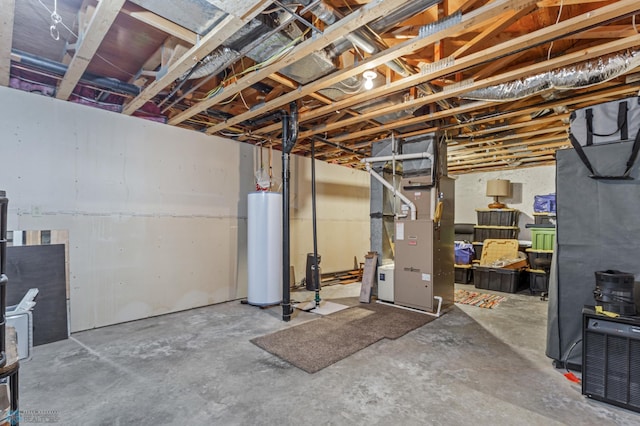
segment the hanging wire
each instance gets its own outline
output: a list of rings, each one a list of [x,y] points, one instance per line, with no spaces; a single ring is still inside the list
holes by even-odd
[[[556,25],[559,23],[563,8],[564,0],[561,0],[558,15],[555,23]],[[550,60],[552,50],[554,42],[552,41],[551,41],[548,52],[547,59],[548,60]]]
[[[253,65],[245,69],[244,68],[244,64],[242,61],[243,69],[241,72],[236,73],[232,65],[232,70],[233,74],[231,76],[225,77],[219,85],[212,89],[202,98],[195,99],[199,101],[205,100],[214,96],[220,92],[229,81],[239,78],[246,74],[252,72],[283,58],[300,42],[301,42],[309,31],[309,28],[306,31],[296,38],[292,40],[286,45],[285,45],[276,53],[264,61]]]
[[[50,33],[51,37],[55,40],[59,40],[59,32],[57,29],[57,25],[61,23],[62,22],[62,18],[57,12],[57,0],[54,0],[54,9],[51,13],[51,18],[52,24],[50,27]]]
[[[59,31],[57,28],[58,23],[63,26],[68,32],[78,40],[79,36],[70,28],[64,23],[62,16],[57,13],[57,0],[54,0],[54,9],[50,10],[41,0],[37,0],[51,15],[52,24],[50,30],[51,35],[54,40],[59,40]],[[114,68],[132,77],[136,75],[120,67],[96,52],[95,56]]]

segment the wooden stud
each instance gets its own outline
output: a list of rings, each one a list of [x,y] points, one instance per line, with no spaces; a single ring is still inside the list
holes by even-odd
[[[76,51],[61,82],[59,83],[56,95],[56,99],[67,100],[76,86],[88,66],[118,14],[120,9],[126,0],[113,0],[109,1],[101,1],[98,5],[81,39],[77,41]]]
[[[554,25],[467,56],[457,60],[451,65],[437,71],[423,74],[416,74],[394,82],[387,86],[372,90],[365,94],[359,94],[299,116],[300,122],[316,119],[332,112],[353,106],[373,98],[380,97],[406,89],[410,87],[459,70],[468,68],[487,61],[525,48],[540,42],[558,37],[564,34],[593,26],[614,18],[622,13],[627,13],[638,8],[635,0],[624,0],[567,20]],[[306,86],[313,86],[309,89],[302,88],[296,92],[300,94],[315,91],[324,86],[319,84],[327,78]],[[299,140],[314,134],[324,132],[330,129],[320,127],[316,130],[300,133]],[[258,134],[265,134],[272,130],[269,126],[253,131]],[[344,72],[339,71],[333,74],[345,79]],[[252,118],[244,114],[242,120]],[[289,97],[281,105],[290,101]],[[216,129],[209,129],[210,133]]]
[[[2,10],[2,14],[0,18],[0,86],[8,86],[10,81],[10,67],[13,29],[14,23],[14,18],[15,0],[0,0],[0,9]]]
[[[129,115],[133,113],[162,90],[186,72],[200,60],[217,48],[229,37],[237,31],[272,3],[267,0],[255,0],[251,5],[248,12],[240,17],[229,14],[223,19],[207,34],[202,39],[198,44],[190,49],[176,61],[160,79],[157,79],[152,83],[135,98],[124,106],[123,113]]]
[[[219,94],[197,104],[169,120],[169,124],[176,124],[212,106],[233,96],[252,84],[268,77],[272,74],[306,56],[311,52],[322,49],[341,37],[369,22],[391,11],[395,8],[407,2],[409,0],[387,0],[375,4],[371,7],[365,6],[326,29],[321,37],[310,38],[300,44],[281,60],[266,66],[240,79],[235,83],[228,86]],[[267,103],[260,108],[257,108],[254,117],[265,112]],[[245,120],[234,121],[233,126]]]

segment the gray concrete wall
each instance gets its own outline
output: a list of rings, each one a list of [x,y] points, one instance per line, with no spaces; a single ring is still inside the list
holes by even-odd
[[[11,230],[65,229],[69,231],[70,327],[72,332],[235,299],[246,296],[246,195],[255,189],[253,176],[255,148],[249,145],[157,123],[0,87],[0,188],[6,190],[10,200],[8,222]],[[368,177],[366,173],[318,162],[319,198],[319,216],[323,270],[350,269],[354,255],[363,256],[368,249]],[[310,233],[310,209],[309,159],[298,158],[293,161],[292,258],[298,276],[304,271],[305,254],[313,247],[302,236]],[[274,152],[274,176],[280,177],[279,152]],[[328,249],[336,242],[343,244],[338,250]]]

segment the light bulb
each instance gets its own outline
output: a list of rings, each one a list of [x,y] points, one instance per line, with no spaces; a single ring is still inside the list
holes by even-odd
[[[373,88],[373,79],[377,77],[377,75],[374,71],[370,70],[368,70],[363,73],[363,78],[365,79],[364,86],[365,90],[369,90]]]

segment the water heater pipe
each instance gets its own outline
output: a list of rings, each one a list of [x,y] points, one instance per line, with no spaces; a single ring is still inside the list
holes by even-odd
[[[400,192],[397,191],[395,187],[388,182],[379,174],[372,169],[370,163],[366,162],[366,168],[369,173],[373,177],[381,183],[387,188],[392,191],[394,195],[398,196],[405,204],[409,206],[410,210],[410,220],[416,220],[416,208],[414,203],[410,199]]]

